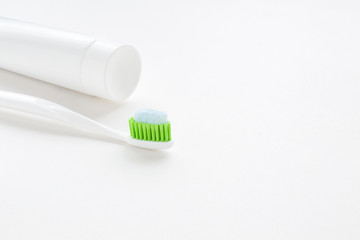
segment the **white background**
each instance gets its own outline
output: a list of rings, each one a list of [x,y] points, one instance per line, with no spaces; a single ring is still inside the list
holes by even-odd
[[[0,110],[0,240],[25,239],[148,239],[328,239],[360,239],[360,107],[360,5],[358,1],[220,1],[155,1],[83,0],[41,1],[1,0],[0,15],[34,22],[98,36],[106,39],[129,43],[137,47],[142,57],[143,68],[140,86],[127,102],[121,105],[79,94],[0,69],[0,89],[26,93],[54,101],[117,129],[128,131],[127,119],[139,108],[150,107],[167,111],[172,124],[175,146],[167,152],[156,152],[137,149],[103,140],[61,124],[5,110]]]

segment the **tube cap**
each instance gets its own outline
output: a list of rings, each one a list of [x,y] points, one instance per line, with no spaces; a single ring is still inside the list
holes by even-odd
[[[82,87],[88,94],[96,96],[117,102],[121,102],[128,98],[133,92],[138,84],[141,68],[140,57],[136,49],[131,46],[102,40],[96,40],[88,48],[83,59],[81,69],[81,79]]]

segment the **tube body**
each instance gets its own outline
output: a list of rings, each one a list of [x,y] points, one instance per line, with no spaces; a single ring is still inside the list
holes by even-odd
[[[0,17],[0,67],[11,71],[87,94],[105,98],[114,101],[120,102],[129,97],[136,87],[140,76],[140,59],[136,50],[130,46],[108,41],[100,40],[90,36],[25,22]]]

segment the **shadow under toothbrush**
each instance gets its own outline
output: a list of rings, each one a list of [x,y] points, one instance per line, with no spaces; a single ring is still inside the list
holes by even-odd
[[[150,162],[154,164],[157,163],[162,162],[170,158],[170,154],[167,150],[163,151],[152,150],[134,147],[128,146],[130,147],[125,147],[122,152],[121,152],[124,157],[124,159],[128,159],[132,162],[136,164],[139,163],[148,163]]]
[[[86,116],[90,118],[95,118],[95,119],[112,112],[122,107],[123,104],[116,103],[96,97],[87,95],[65,88],[51,84],[32,78],[6,70],[0,68],[0,90],[1,90],[25,94],[45,99],[57,103]]]

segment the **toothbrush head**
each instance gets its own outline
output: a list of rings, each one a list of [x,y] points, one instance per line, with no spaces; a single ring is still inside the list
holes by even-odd
[[[131,136],[130,140],[130,144],[140,147],[152,149],[165,149],[170,148],[173,144],[171,137],[171,128],[170,123],[167,119],[167,114],[164,112],[151,109],[141,109],[135,113],[134,117],[129,119],[130,134]]]

